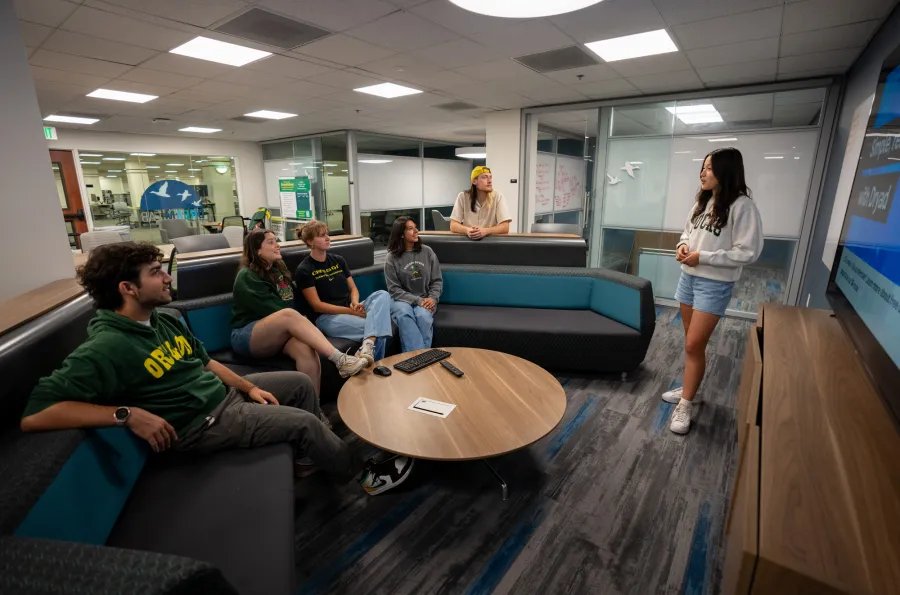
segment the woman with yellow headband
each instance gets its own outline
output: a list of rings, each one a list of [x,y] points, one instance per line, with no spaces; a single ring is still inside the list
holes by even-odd
[[[509,233],[509,222],[513,219],[510,215],[503,194],[493,191],[491,170],[483,165],[474,168],[471,174],[471,189],[459,193],[450,216],[451,221],[450,228],[453,233],[466,234],[471,240],[479,240],[490,235],[500,235]]]

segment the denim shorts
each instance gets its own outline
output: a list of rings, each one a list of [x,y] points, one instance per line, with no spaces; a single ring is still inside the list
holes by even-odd
[[[734,282],[719,281],[691,275],[682,271],[674,297],[679,302],[692,307],[695,310],[715,315],[720,317],[724,315],[731,299]]]
[[[258,321],[254,321],[241,328],[232,329],[231,336],[231,344],[233,351],[240,355],[247,357],[252,356],[250,349],[250,345],[252,330]]]

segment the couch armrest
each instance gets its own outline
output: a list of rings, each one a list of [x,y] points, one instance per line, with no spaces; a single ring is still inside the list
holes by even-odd
[[[166,244],[170,243],[169,240],[168,234],[166,230],[160,226],[158,229],[161,237],[161,242],[162,244]]]
[[[90,593],[94,595],[118,595],[132,593],[151,595],[186,595],[198,593],[221,595],[237,595],[237,591],[227,582],[220,571],[210,564],[182,557],[125,549],[46,540],[0,537],[0,592],[21,595]]]

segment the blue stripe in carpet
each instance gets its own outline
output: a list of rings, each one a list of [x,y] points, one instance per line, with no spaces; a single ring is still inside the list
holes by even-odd
[[[705,587],[708,553],[708,545],[710,526],[710,501],[704,501],[701,505],[695,526],[695,530],[692,538],[682,591],[683,595],[702,595],[705,591]]]
[[[595,395],[590,395],[572,418],[553,439],[548,445],[545,454],[547,460],[552,460],[580,427],[586,422],[596,405]]]
[[[658,406],[655,416],[652,423],[651,430],[653,434],[659,434],[665,427],[670,417],[672,410],[676,405],[663,401],[661,401]]]
[[[559,377],[557,378],[560,383],[560,385],[564,387],[570,382],[571,378],[565,377]]]
[[[670,324],[672,326],[682,326],[682,318],[681,313],[679,310],[673,318]]]
[[[358,562],[360,558],[393,530],[427,498],[433,491],[432,486],[425,486],[404,497],[401,501],[366,532],[361,535],[330,563],[303,583],[297,591],[297,595],[321,593],[337,578]]]
[[[504,541],[487,562],[480,573],[465,591],[465,595],[489,595],[494,591],[507,572],[514,561],[523,550],[531,536],[542,521],[544,516],[543,506],[538,505],[533,511],[529,518],[520,522],[512,529],[508,538]]]

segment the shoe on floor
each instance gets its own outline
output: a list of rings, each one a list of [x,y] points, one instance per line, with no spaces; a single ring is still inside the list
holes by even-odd
[[[678,404],[681,400],[683,391],[682,386],[668,391],[663,393],[662,393],[661,397],[663,401],[674,404]]]
[[[403,483],[409,475],[413,467],[414,459],[408,457],[398,456],[381,463],[376,463],[370,460],[367,464],[361,476],[360,483],[368,495],[376,495],[396,487]]]
[[[338,365],[338,370],[341,377],[346,378],[355,375],[367,367],[368,361],[364,359],[344,353],[341,358]]]
[[[356,357],[364,359],[367,361],[367,367],[375,363],[374,352],[374,344],[364,341],[359,349],[356,353]]]
[[[670,423],[670,429],[673,433],[680,434],[685,434],[689,431],[691,422],[691,416],[693,405],[686,402],[680,402],[676,407],[672,415]]]

